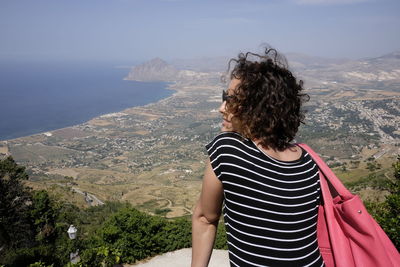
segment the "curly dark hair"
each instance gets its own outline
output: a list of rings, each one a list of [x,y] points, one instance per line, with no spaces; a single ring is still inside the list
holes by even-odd
[[[263,147],[275,149],[281,151],[289,147],[295,136],[301,123],[304,123],[304,110],[302,110],[302,103],[309,100],[309,96],[303,92],[303,80],[297,80],[289,69],[285,58],[272,48],[266,48],[264,55],[249,53],[240,53],[236,59],[230,59],[229,64],[228,73],[232,62],[236,63],[235,64],[230,75],[231,79],[235,78],[241,81],[235,90],[234,97],[230,98],[226,105],[227,112],[231,113],[233,116],[232,120],[238,125],[241,133],[244,137],[252,139],[258,139]],[[250,58],[256,58],[252,61]]]

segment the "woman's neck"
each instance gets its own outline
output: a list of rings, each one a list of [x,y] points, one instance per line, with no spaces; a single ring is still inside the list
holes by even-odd
[[[291,146],[281,151],[267,147],[265,147],[260,144],[260,140],[253,140],[254,144],[263,152],[267,155],[275,159],[282,161],[295,161],[301,158],[302,152],[301,148],[297,146]]]

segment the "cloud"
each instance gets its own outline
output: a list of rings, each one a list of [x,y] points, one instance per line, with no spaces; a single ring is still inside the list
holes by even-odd
[[[300,5],[340,5],[353,4],[365,2],[367,2],[370,0],[294,0],[294,2]]]

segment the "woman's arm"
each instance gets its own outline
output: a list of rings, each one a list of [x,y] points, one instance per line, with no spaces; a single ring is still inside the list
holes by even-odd
[[[208,160],[204,175],[202,189],[200,197],[196,205],[192,218],[192,267],[204,267],[208,266],[212,251],[219,219],[221,213],[221,209],[223,198],[223,190],[221,181],[216,176],[209,161]]]

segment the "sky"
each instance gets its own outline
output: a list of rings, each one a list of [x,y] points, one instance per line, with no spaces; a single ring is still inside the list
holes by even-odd
[[[0,60],[41,60],[138,62],[158,57],[166,60],[221,56],[233,57],[239,52],[256,51],[266,42],[283,53],[292,52],[331,58],[360,58],[380,56],[400,49],[400,0],[394,0],[0,0]]]

